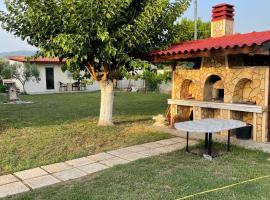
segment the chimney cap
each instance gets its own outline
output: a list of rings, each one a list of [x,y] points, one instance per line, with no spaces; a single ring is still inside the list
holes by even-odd
[[[212,22],[215,21],[224,20],[222,19],[232,20],[233,22],[234,18],[234,5],[223,3],[224,4],[219,4],[215,6],[213,6],[212,15]]]
[[[214,9],[216,9],[222,7],[227,7],[232,8],[235,6],[230,4],[224,3],[221,4],[218,4],[218,5],[211,7]]]

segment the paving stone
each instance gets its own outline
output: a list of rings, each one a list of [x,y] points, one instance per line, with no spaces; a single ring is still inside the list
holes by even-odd
[[[157,141],[157,143],[164,145],[171,145],[179,142],[180,141],[170,140],[172,139],[169,139],[165,140]]]
[[[73,167],[67,164],[68,163],[60,162],[62,163],[57,163],[49,165],[44,166],[40,167],[50,173],[54,173],[62,171],[69,169],[70,169]]]
[[[173,138],[169,139],[169,140],[182,143],[182,142],[186,142],[186,139],[178,137]]]
[[[18,179],[14,176],[11,174],[6,175],[0,176],[0,185],[2,185],[18,181],[20,180]]]
[[[132,151],[130,151],[125,148],[121,149],[120,149],[107,152],[108,153],[113,155],[118,156],[124,155],[132,153]]]
[[[186,144],[181,143],[177,143],[177,144],[167,146],[167,148],[168,148],[170,152],[182,149],[186,147]]]
[[[70,169],[63,171],[51,174],[55,177],[63,181],[71,180],[74,179],[82,177],[87,175],[86,173],[81,171],[81,170],[75,168],[71,168],[73,169]]]
[[[171,146],[166,146],[164,147],[156,148],[155,150],[159,151],[161,154],[164,154],[172,152],[173,150],[169,148],[167,148]]]
[[[12,183],[0,186],[0,198],[6,197],[10,195],[13,195],[29,191],[29,188],[25,186],[22,182],[15,182],[13,183]]]
[[[96,162],[93,160],[88,159],[90,158],[83,157],[81,158],[80,158],[72,160],[66,161],[66,163],[75,167],[80,166],[86,165]]]
[[[103,152],[101,153],[100,153],[86,157],[88,158],[95,161],[100,161],[108,159],[115,157],[116,156]]]
[[[114,158],[109,159],[105,160],[99,162],[102,164],[104,164],[111,167],[116,165],[128,163],[130,161],[122,159],[117,157]]]
[[[163,153],[155,149],[149,149],[151,150],[142,151],[139,153],[147,156],[155,156],[160,154]]]
[[[156,142],[152,142],[150,143],[142,144],[142,146],[154,149],[154,148],[158,148],[163,146],[165,145]]]
[[[47,172],[40,168],[35,168],[27,170],[26,170],[14,173],[16,176],[23,180],[32,178],[42,176],[48,174]]]
[[[105,169],[109,168],[109,167],[100,163],[94,163],[92,164],[86,165],[78,167],[79,169],[87,173],[87,174],[91,174]]]
[[[151,148],[143,146],[144,145],[138,145],[134,146],[128,147],[126,149],[133,152],[138,152],[147,150],[151,149]]]
[[[38,177],[30,179],[25,180],[24,182],[33,189],[39,188],[55,184],[60,182],[60,180],[59,180],[54,177],[50,175],[46,175],[44,176]]]
[[[121,156],[120,157],[126,160],[133,161],[143,158],[145,158],[149,156],[137,153],[130,153],[132,154],[128,154]]]

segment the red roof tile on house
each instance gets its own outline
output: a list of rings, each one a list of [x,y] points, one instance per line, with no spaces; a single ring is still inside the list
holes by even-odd
[[[28,61],[27,57],[21,56],[11,56],[7,59],[19,62],[27,62],[39,64],[51,64],[49,63],[59,64],[63,62],[62,60],[61,62],[59,58],[45,58],[41,57],[35,58],[30,58]]]
[[[154,56],[155,55],[168,55],[175,54],[188,53],[192,53],[202,51],[225,49],[239,47],[243,47],[256,45],[261,46],[265,43],[270,41],[270,29],[269,31],[259,32],[255,32],[244,34],[238,34],[220,37],[200,40],[187,41],[185,42],[174,44],[169,48],[166,50],[157,50],[150,52],[150,55]]]

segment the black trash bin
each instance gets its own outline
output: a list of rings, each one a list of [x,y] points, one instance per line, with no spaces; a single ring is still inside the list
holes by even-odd
[[[245,127],[243,127],[236,130],[236,138],[239,139],[244,139],[246,140],[251,139],[252,127],[252,126],[253,125],[249,124]]]

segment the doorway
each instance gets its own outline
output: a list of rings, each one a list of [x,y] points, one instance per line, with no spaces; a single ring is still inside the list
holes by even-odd
[[[51,90],[55,89],[54,84],[54,69],[52,68],[47,68],[45,69],[46,71],[46,88],[47,90]]]

